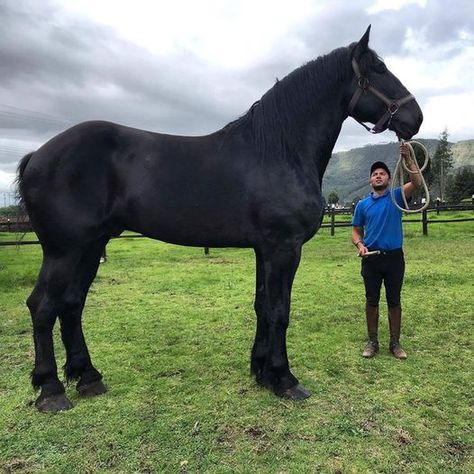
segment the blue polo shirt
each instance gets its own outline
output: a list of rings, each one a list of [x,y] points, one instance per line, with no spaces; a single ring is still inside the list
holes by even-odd
[[[367,248],[382,250],[391,250],[401,248],[403,244],[402,217],[402,212],[392,202],[389,189],[387,188],[386,192],[380,196],[372,193],[366,198],[358,202],[354,214],[351,225],[364,228],[364,244]],[[404,205],[400,188],[395,188],[394,193],[395,199],[400,206]]]

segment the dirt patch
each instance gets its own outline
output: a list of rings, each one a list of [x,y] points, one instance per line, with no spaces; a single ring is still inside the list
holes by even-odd
[[[414,441],[413,440],[410,434],[406,431],[401,428],[399,428],[396,433],[396,439],[398,443],[402,445],[406,445],[410,444]]]
[[[379,426],[377,422],[376,421],[372,419],[368,419],[363,423],[362,428],[363,431],[368,433],[373,432],[380,432]]]
[[[445,444],[445,448],[448,453],[452,456],[457,457],[463,457],[467,455],[468,453],[468,448],[462,443],[458,441],[452,441]]]
[[[249,436],[255,439],[262,439],[266,437],[267,436],[264,430],[259,427],[249,427],[243,432]]]
[[[165,378],[168,377],[174,377],[179,376],[185,371],[182,369],[176,369],[178,370],[173,370],[158,372],[155,376],[160,378],[163,377]]]
[[[28,467],[28,461],[24,459],[18,458],[14,458],[7,462],[2,467],[2,472],[4,472],[7,474],[13,473],[20,470],[23,470]]]

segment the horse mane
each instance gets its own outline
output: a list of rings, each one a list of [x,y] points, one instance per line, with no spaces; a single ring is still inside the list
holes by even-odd
[[[277,79],[275,84],[257,101],[250,108],[244,115],[226,125],[223,130],[228,133],[244,128],[251,131],[259,156],[263,161],[281,159],[295,163],[301,159],[294,150],[301,149],[308,119],[324,112],[324,103],[330,95],[338,93],[338,85],[350,78],[353,73],[350,59],[352,50],[358,43],[353,43],[347,47],[338,48],[329,53],[304,64],[293,71],[281,80]],[[364,54],[361,60],[360,67],[362,71],[371,70],[378,58],[375,52],[369,49],[369,54]]]
[[[262,160],[274,160],[279,158],[293,161],[298,158],[294,153],[294,149],[300,145],[303,138],[304,128],[309,118],[321,113],[321,104],[328,94],[335,93],[337,84],[346,80],[352,72],[350,60],[350,46],[337,49],[326,55],[322,56],[303,65],[293,71],[281,80],[277,79],[275,85],[264,94],[260,100],[256,101],[244,115],[225,126],[224,131],[228,133],[244,127],[251,130],[257,150]]]

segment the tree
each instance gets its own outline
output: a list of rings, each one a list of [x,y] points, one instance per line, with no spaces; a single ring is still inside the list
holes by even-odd
[[[16,217],[20,214],[20,210],[21,211],[17,205],[11,205],[9,206],[0,208],[0,217]]]
[[[363,198],[358,195],[357,195],[352,199],[352,203],[355,205],[357,205],[357,203]]]
[[[447,189],[447,197],[449,201],[454,203],[458,203],[464,198],[471,198],[474,194],[474,170],[469,167],[464,167],[457,171],[457,172],[454,176],[450,176],[449,185]]]
[[[431,169],[432,176],[431,177],[431,182],[436,185],[439,191],[442,202],[445,200],[446,180],[448,172],[453,166],[453,158],[452,153],[448,139],[448,133],[446,128],[439,136],[439,142],[432,160]]]
[[[337,204],[339,201],[339,197],[336,191],[334,190],[333,190],[329,193],[327,201],[329,205],[330,204]]]

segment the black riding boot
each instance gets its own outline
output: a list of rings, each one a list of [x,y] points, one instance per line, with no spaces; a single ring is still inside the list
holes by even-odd
[[[401,346],[399,341],[400,337],[401,325],[401,306],[399,305],[394,307],[388,308],[389,319],[390,335],[390,344],[389,348],[394,357],[398,359],[406,359],[407,355]]]
[[[363,357],[368,358],[375,356],[379,349],[378,338],[378,330],[379,310],[379,306],[372,306],[366,302],[366,315],[368,335],[368,342],[363,352]]]

